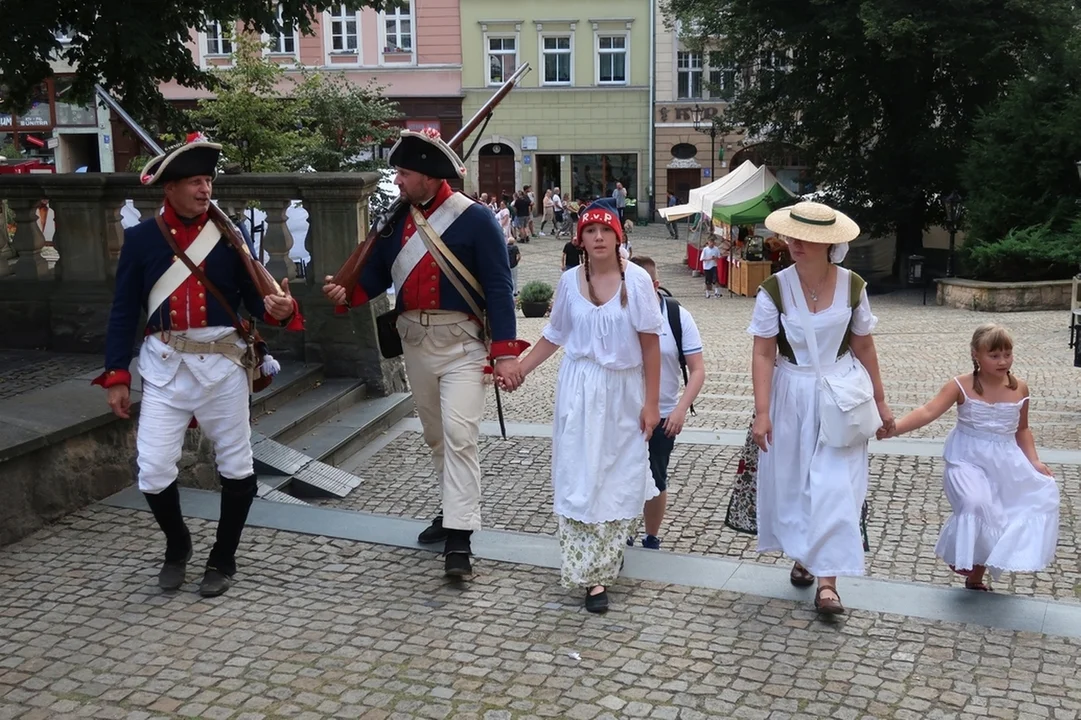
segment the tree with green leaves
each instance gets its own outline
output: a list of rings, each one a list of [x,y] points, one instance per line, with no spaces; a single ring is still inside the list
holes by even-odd
[[[1047,232],[1062,232],[1079,216],[1078,201],[1081,196],[1081,184],[1075,163],[1081,160],[1081,41],[1075,39],[1058,52],[1043,58],[1027,73],[1010,84],[1001,101],[990,107],[974,125],[972,140],[962,167],[962,179],[966,190],[968,217],[966,246],[1000,241],[1013,229],[1047,225]]]
[[[294,27],[304,34],[310,34],[317,14],[332,7],[384,9],[384,0],[229,0],[175,0],[151,3],[146,0],[3,0],[3,19],[0,23],[0,77],[6,90],[0,98],[0,112],[22,112],[28,106],[33,90],[54,74],[53,60],[69,64],[78,73],[72,96],[87,103],[93,95],[94,83],[100,83],[119,98],[127,111],[139,120],[148,120],[168,109],[159,90],[161,83],[173,80],[186,87],[215,89],[215,76],[197,65],[185,44],[192,28],[199,29],[216,20],[237,19],[247,32],[277,35],[285,27]],[[58,37],[70,38],[62,44]]]
[[[855,216],[863,228],[875,234],[895,234],[899,258],[919,249],[924,228],[942,219],[943,209],[937,199],[958,188],[961,161],[979,111],[999,101],[1010,82],[1022,74],[1029,59],[1043,56],[1063,43],[1078,15],[1070,0],[953,0],[947,3],[915,0],[669,0],[669,13],[696,31],[684,41],[714,52],[715,66],[736,70],[745,80],[726,112],[726,123],[768,143],[787,143],[800,147],[809,159],[818,185],[840,206]]]
[[[306,110],[304,103],[288,96],[281,90],[286,74],[281,65],[263,57],[264,44],[255,36],[241,32],[234,40],[233,64],[227,69],[211,70],[217,90],[215,98],[200,100],[197,109],[187,113],[193,126],[208,131],[214,141],[223,145],[222,154],[226,161],[236,163],[246,172],[290,172],[302,167],[305,159],[319,143],[319,137],[304,125]]]

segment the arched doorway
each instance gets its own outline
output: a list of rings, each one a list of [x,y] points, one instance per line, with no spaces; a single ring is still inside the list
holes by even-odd
[[[500,198],[505,195],[512,195],[516,189],[515,176],[515,165],[514,150],[509,146],[503,143],[493,143],[481,147],[478,154],[478,189],[480,193],[486,193],[493,198]]]
[[[798,195],[806,194],[814,190],[809,166],[803,156],[803,152],[799,147],[784,143],[759,143],[743,148],[733,155],[729,167],[736,168],[746,160],[750,160],[757,166],[765,165],[785,188]]]

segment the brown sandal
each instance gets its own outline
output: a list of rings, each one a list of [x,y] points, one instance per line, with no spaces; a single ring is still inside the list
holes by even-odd
[[[790,580],[791,584],[797,587],[808,587],[815,582],[815,576],[797,562],[793,566],[790,573]]]
[[[839,615],[844,613],[845,609],[841,603],[836,587],[832,586],[824,586],[820,585],[817,589],[814,602],[814,606],[817,612],[822,615]],[[821,594],[825,591],[831,591],[836,598],[823,598]]]
[[[965,584],[965,588],[969,590],[979,591],[986,592],[992,592],[991,587],[984,582],[974,583],[969,579],[966,579]]]

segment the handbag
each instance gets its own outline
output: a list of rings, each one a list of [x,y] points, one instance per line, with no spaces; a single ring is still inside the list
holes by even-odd
[[[822,374],[814,325],[802,293],[796,293],[789,287],[792,300],[797,308],[811,356],[817,380],[819,415],[819,441],[828,447],[846,448],[866,443],[883,424],[874,397],[873,385],[868,372],[854,355],[852,364],[843,371],[826,376]]]
[[[281,368],[269,353],[267,345],[252,323],[240,319],[230,304],[210,281],[205,274],[177,244],[162,218],[159,214],[156,218],[158,226],[173,253],[183,261],[196,278],[218,302],[229,316],[232,323],[245,345],[245,350],[240,363],[247,372],[249,383],[249,389],[253,392],[259,392],[272,384],[273,376]]]
[[[375,321],[377,338],[381,355],[385,359],[392,359],[400,356],[404,353],[401,337],[396,327],[397,320],[401,312],[395,308],[388,312],[376,316]]]

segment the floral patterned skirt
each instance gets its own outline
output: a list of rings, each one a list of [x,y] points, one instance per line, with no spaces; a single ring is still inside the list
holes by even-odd
[[[736,531],[757,535],[757,478],[759,449],[753,438],[752,432],[755,416],[753,412],[744,445],[740,453],[736,479],[726,514],[725,525]],[[866,526],[868,514],[868,505],[866,500],[861,508],[860,527],[864,551],[869,552],[869,545]]]
[[[621,569],[627,538],[636,534],[641,518],[589,524],[557,515],[561,558],[561,584],[566,588],[591,588],[598,585],[608,586],[614,582]]]

